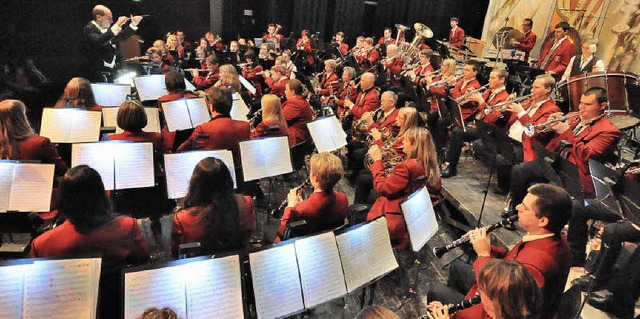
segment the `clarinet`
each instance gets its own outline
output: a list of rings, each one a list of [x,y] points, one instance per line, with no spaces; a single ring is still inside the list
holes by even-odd
[[[271,216],[275,218],[279,218],[281,217],[284,210],[287,206],[288,202],[288,198],[285,198],[278,208],[274,209],[270,212]],[[310,179],[307,179],[306,181],[299,185],[293,188],[298,190],[300,190],[310,185],[311,184]]]
[[[472,307],[472,306],[480,303],[481,302],[481,298],[478,292],[474,296],[457,304],[451,304],[445,305],[448,307],[450,315],[462,310]],[[425,319],[429,318],[427,314],[421,316],[417,319]]]
[[[433,247],[433,252],[436,256],[436,257],[440,258],[447,252],[470,241],[470,239],[468,236],[464,236],[454,241],[450,244],[445,246],[437,247]],[[509,225],[518,220],[518,215],[513,215],[508,218],[504,219],[500,223],[493,224],[487,227],[487,233],[488,233],[502,227]]]

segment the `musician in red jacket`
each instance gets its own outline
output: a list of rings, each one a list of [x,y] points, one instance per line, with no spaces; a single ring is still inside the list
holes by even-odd
[[[374,46],[374,40],[370,37],[368,37],[363,40],[363,46],[365,53],[361,62],[360,63],[364,71],[367,71],[374,67],[380,60],[380,54],[378,50]]]
[[[532,30],[533,22],[531,18],[527,18],[523,20],[522,27],[523,33],[523,37],[519,42],[514,39],[511,40],[511,44],[516,48],[521,51],[525,53],[524,61],[527,62],[529,57],[530,52],[536,44],[537,40],[537,36]]]
[[[444,303],[457,303],[474,295],[478,290],[476,280],[481,268],[489,261],[495,258],[518,261],[533,275],[542,291],[543,300],[539,318],[553,318],[557,310],[565,285],[571,264],[571,252],[568,244],[561,234],[562,229],[569,219],[572,205],[572,200],[570,195],[560,187],[549,184],[536,184],[528,189],[528,194],[517,208],[519,219],[518,223],[527,233],[517,245],[509,251],[492,246],[485,227],[469,231],[465,236],[468,236],[478,257],[472,266],[458,260],[452,264],[449,273],[449,287],[442,284],[433,284],[429,287],[427,296],[428,300],[438,300]],[[487,314],[483,306],[479,304],[456,313],[456,319],[477,318],[486,318]]]
[[[317,94],[324,96],[328,96],[333,93],[337,93],[340,81],[338,76],[335,71],[337,65],[336,61],[332,59],[324,60],[325,70],[322,74],[320,81],[315,89]]]
[[[193,82],[197,89],[202,90],[206,90],[213,86],[220,78],[219,68],[219,64],[217,59],[215,55],[209,55],[205,60],[206,70],[206,76],[200,76],[198,70],[191,70],[193,78]]]
[[[346,56],[349,50],[349,45],[346,43],[344,43],[344,34],[342,31],[338,31],[335,36],[335,40],[334,44],[337,45],[340,52],[343,56]]]
[[[359,84],[360,89],[355,97],[352,95],[352,100],[345,100],[343,105],[347,109],[348,114],[352,116],[354,120],[358,120],[366,112],[374,111],[379,105],[379,101],[378,92],[374,89],[375,75],[367,72],[362,74]]]
[[[544,46],[538,60],[534,66],[546,71],[546,73],[551,75],[558,81],[560,80],[571,59],[574,55],[574,51],[575,49],[572,41],[567,34],[570,27],[568,23],[563,21],[557,24],[554,31],[554,38],[548,41]]]
[[[429,49],[425,49],[420,51],[419,63],[413,70],[409,70],[406,74],[414,83],[423,83],[425,78],[429,73],[434,71],[434,68],[430,61],[433,54],[433,51]]]
[[[277,66],[272,67],[270,71],[264,71],[263,74],[265,79],[265,83],[269,86],[270,90],[270,94],[273,94],[281,98],[285,96],[286,83],[288,79],[286,76],[287,71],[284,67],[280,65],[275,65]]]
[[[313,113],[307,100],[302,96],[303,90],[302,84],[298,79],[287,80],[285,94],[287,99],[282,106],[282,113],[287,123],[289,136],[293,136],[296,144],[306,141],[310,138],[309,132],[306,124],[313,119]]]
[[[153,132],[147,132],[143,131],[143,127],[147,126],[148,120],[145,110],[140,101],[134,100],[129,100],[122,103],[118,110],[117,117],[117,125],[124,131],[121,133],[108,134],[108,140],[126,140],[142,142],[150,142],[153,144],[154,154],[159,155],[154,159],[161,160],[161,154],[167,152],[167,150],[164,146],[161,133]]]
[[[283,37],[279,32],[278,34],[279,29],[279,25],[273,23],[269,23],[271,24],[268,24],[267,34],[265,34],[262,38],[264,39],[273,40],[274,42],[279,44],[279,42]]]
[[[400,87],[400,81],[401,73],[403,69],[404,61],[401,55],[397,55],[398,47],[394,44],[389,44],[386,48],[387,57],[380,62],[383,66],[386,72],[386,76],[388,81],[390,81],[391,85],[395,87]]]
[[[301,32],[301,36],[298,40],[296,46],[298,53],[304,57],[304,61],[305,67],[309,67],[313,66],[315,62],[313,54],[313,49],[311,45],[311,40],[309,36],[309,31],[304,28]]]
[[[183,98],[197,98],[198,96],[192,92],[186,90],[185,78],[178,71],[169,71],[165,76],[165,83],[168,93],[158,99],[158,109],[160,113],[160,119],[162,128],[161,132],[165,149],[169,151],[173,151],[188,138],[191,133],[191,130],[185,130],[169,132],[167,126],[162,107],[162,103],[172,101]]]
[[[465,35],[465,31],[461,28],[458,26],[459,20],[459,18],[455,17],[450,18],[450,23],[451,29],[449,33],[449,41],[450,45],[457,48],[461,47],[464,43]]]
[[[331,153],[323,152],[312,156],[310,160],[310,170],[309,181],[313,187],[314,191],[306,200],[302,200],[299,188],[295,188],[290,191],[288,195],[288,204],[281,219],[280,227],[278,229],[278,236],[274,242],[278,242],[283,239],[285,229],[287,224],[300,220],[304,220],[308,225],[312,234],[336,228],[342,226],[345,222],[348,212],[348,200],[346,195],[340,192],[334,191],[334,187],[343,175],[342,163],[339,157]]]
[[[465,63],[463,77],[456,84],[454,88],[450,90],[449,95],[456,100],[460,98],[459,102],[463,120],[468,121],[477,111],[477,103],[469,101],[465,102],[463,97],[474,90],[478,90],[481,86],[476,77],[482,65],[476,60],[469,59]]]
[[[340,85],[338,89],[337,98],[335,101],[334,109],[339,119],[345,116],[348,109],[344,107],[344,103],[348,100],[352,102],[354,101],[357,95],[358,91],[356,84],[354,81],[355,74],[356,72],[354,68],[350,67],[344,67],[343,71]]]
[[[383,33],[383,37],[380,37],[377,43],[380,46],[387,46],[391,44],[396,44],[396,42],[394,38],[392,38],[392,32],[393,32],[391,28],[388,27],[384,29]]]

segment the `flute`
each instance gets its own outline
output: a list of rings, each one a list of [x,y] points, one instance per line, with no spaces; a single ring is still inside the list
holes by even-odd
[[[441,258],[445,253],[466,243],[470,242],[469,236],[463,236],[448,245],[439,247],[434,247],[433,252],[437,258]],[[488,233],[493,231],[499,228],[509,225],[518,220],[518,215],[514,215],[502,220],[501,222],[488,226],[486,232]]]

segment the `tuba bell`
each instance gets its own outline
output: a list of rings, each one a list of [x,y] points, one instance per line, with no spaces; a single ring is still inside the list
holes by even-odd
[[[414,28],[416,32],[414,38],[408,48],[404,53],[406,57],[408,57],[410,61],[419,59],[420,47],[425,40],[425,39],[432,38],[433,34],[432,30],[425,25],[420,23],[415,23]],[[404,60],[407,61],[407,59]]]

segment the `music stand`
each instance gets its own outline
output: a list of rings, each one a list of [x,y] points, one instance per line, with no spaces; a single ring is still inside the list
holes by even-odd
[[[558,180],[550,178],[544,174],[551,181],[556,182],[559,180],[564,189],[576,200],[580,203],[584,204],[584,192],[577,166],[568,160],[561,156],[556,156],[544,148],[540,145],[534,143],[534,149],[538,155],[539,160],[542,156],[543,159],[551,158],[555,156],[555,160],[550,165],[556,173]],[[543,170],[547,173],[547,171],[543,166]]]
[[[442,114],[443,118],[447,119],[453,124],[461,128],[465,133],[466,129],[460,106],[454,99],[447,95],[442,97],[443,98],[438,100],[443,103],[444,108],[447,110],[447,115]]]
[[[620,178],[612,187],[614,194],[618,195],[619,202],[624,216],[636,224],[640,224],[640,183],[621,174]]]
[[[476,121],[476,127],[477,127],[484,146],[489,149],[489,151],[495,154],[494,160],[497,159],[497,155],[501,155],[505,160],[507,164],[514,165],[519,162],[512,143],[516,143],[518,142],[509,137],[506,131],[492,124],[481,121]]]
[[[603,165],[599,162],[589,158],[589,169],[591,173],[591,178],[593,182],[597,200],[611,210],[622,216],[622,209],[616,195],[613,191],[612,186],[615,185],[620,177],[620,173]]]
[[[554,167],[555,167],[558,155],[545,149],[543,146],[535,142],[533,144],[534,150],[537,155],[536,161],[538,165],[542,170],[544,175],[550,182],[559,186],[562,186],[562,181],[558,175],[555,171]]]

